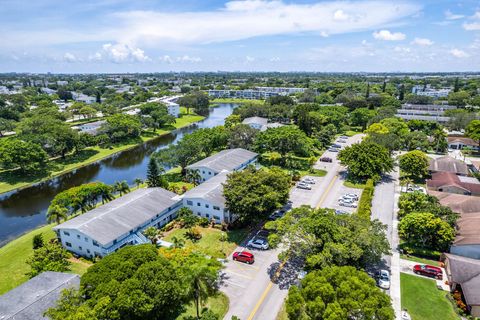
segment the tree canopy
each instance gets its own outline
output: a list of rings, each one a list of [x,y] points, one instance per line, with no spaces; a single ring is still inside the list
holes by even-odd
[[[268,151],[274,151],[278,152],[282,155],[289,153],[304,157],[310,157],[313,153],[313,141],[301,130],[293,126],[283,126],[276,128],[271,128],[258,134],[255,143],[256,150],[261,153]]]
[[[400,168],[406,176],[410,177],[413,179],[419,179],[425,177],[428,173],[429,159],[424,152],[418,150],[414,150],[407,153],[399,157],[399,164]]]
[[[48,157],[47,153],[38,145],[32,142],[22,140],[14,138],[6,138],[0,140],[0,164],[3,169],[14,169],[18,168],[23,173],[37,173],[44,170],[46,168]]]

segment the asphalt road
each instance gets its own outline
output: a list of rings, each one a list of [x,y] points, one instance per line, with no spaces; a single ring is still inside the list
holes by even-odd
[[[282,249],[264,251],[248,250],[254,253],[256,261],[253,265],[249,266],[233,261],[230,255],[225,266],[221,290],[230,298],[230,308],[224,319],[230,320],[233,314],[243,320],[275,320],[278,313],[288,293],[288,288],[297,281],[297,276],[302,267],[298,262],[290,261],[281,265],[277,258]],[[344,169],[340,165],[336,159],[337,153],[328,151],[321,156],[333,158],[333,163],[317,162],[314,168],[328,170],[326,177],[313,177],[316,183],[312,186],[312,190],[307,190],[292,188],[290,195],[293,207],[298,207],[302,205],[309,205],[313,207],[324,207],[337,208],[337,199],[343,193],[350,192],[359,193],[358,189],[350,189],[343,186]],[[348,139],[346,145],[360,141],[362,136],[357,135]],[[349,211],[354,209],[341,207],[342,210]],[[245,248],[241,246],[234,251],[240,251]]]

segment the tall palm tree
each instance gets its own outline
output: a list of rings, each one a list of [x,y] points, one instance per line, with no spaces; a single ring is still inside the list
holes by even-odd
[[[136,184],[137,188],[137,190],[144,181],[142,179],[138,178],[137,177],[134,181],[135,185]]]
[[[187,177],[186,175],[187,180],[194,184],[194,186],[196,186],[200,183],[201,179],[201,176],[199,171],[198,169],[196,170],[189,170],[187,173]]]
[[[196,310],[196,318],[200,320],[200,316],[199,312],[200,308],[200,303],[206,301],[206,299],[216,291],[216,287],[215,282],[217,278],[218,266],[217,268],[214,264],[202,257],[201,259],[200,257],[198,263],[192,264],[188,276],[188,281],[190,282],[190,286],[191,293],[195,302]]]
[[[152,243],[153,244],[155,244],[157,236],[159,235],[159,230],[156,228],[152,226],[144,230],[143,233]]]
[[[61,220],[66,220],[68,211],[65,207],[62,207],[58,205],[49,208],[47,212],[47,221],[50,223],[55,222],[60,225]]]
[[[100,196],[102,200],[102,204],[104,204],[106,202],[113,200],[114,197],[113,196],[112,191],[113,193],[113,188],[110,186],[106,186],[108,187],[103,188],[100,190],[98,195]]]
[[[116,181],[113,186],[113,187],[115,191],[119,192],[120,196],[121,196],[124,194],[129,192],[130,190],[130,188],[128,184],[125,180],[121,181],[122,182]]]

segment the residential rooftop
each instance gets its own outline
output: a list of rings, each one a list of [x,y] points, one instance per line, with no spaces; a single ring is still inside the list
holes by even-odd
[[[175,205],[179,200],[175,199],[176,194],[162,188],[140,188],[110,202],[54,227],[53,230],[64,229],[73,229],[78,230],[103,245],[107,244],[136,228],[142,225],[153,218],[158,214]]]
[[[258,156],[258,154],[254,152],[245,149],[239,148],[231,149],[223,150],[215,154],[197,162],[186,167],[188,169],[197,169],[203,167],[208,168],[212,170],[217,172],[221,172],[222,170],[233,171],[250,161]]]
[[[429,170],[435,172],[450,172],[454,173],[458,175],[468,175],[469,173],[468,167],[466,163],[460,160],[447,156],[438,158],[434,159],[430,159]]]
[[[192,189],[186,192],[183,196],[183,198],[201,198],[216,204],[220,206],[225,206],[225,199],[223,195],[223,184],[226,182],[228,173],[227,171],[223,171],[199,185]]]

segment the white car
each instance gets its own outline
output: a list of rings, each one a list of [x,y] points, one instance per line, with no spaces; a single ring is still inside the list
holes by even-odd
[[[388,270],[382,270],[384,269],[380,270],[378,280],[378,286],[381,288],[386,290],[390,288],[390,274]]]
[[[247,247],[263,250],[267,250],[269,247],[267,240],[263,238],[253,238],[248,242]]]
[[[309,184],[315,184],[315,180],[311,178],[305,178],[300,182],[303,182]]]
[[[300,183],[297,184],[297,188],[303,189],[310,190],[312,189],[310,185],[305,183],[300,182]]]
[[[355,202],[355,199],[350,198],[340,197],[338,200],[338,202],[352,203]]]
[[[357,204],[352,202],[340,202],[339,205],[344,207],[357,208]]]
[[[347,199],[352,199],[356,201],[360,200],[359,199],[359,196],[356,194],[352,193],[348,193],[342,196],[344,197],[342,198]]]

